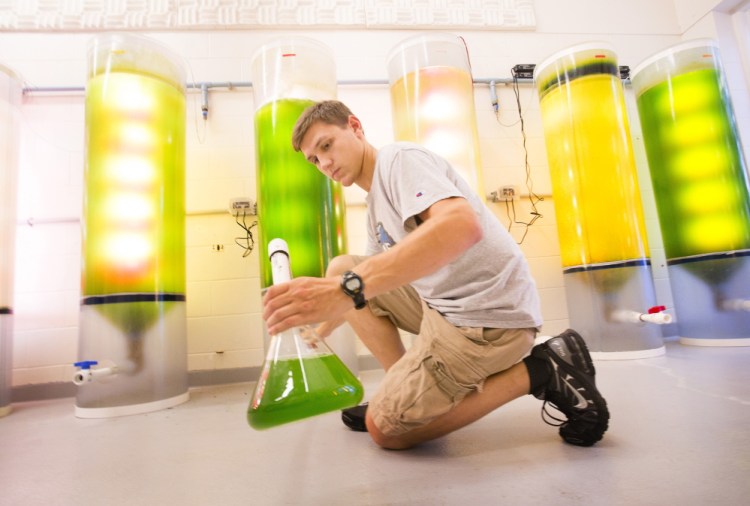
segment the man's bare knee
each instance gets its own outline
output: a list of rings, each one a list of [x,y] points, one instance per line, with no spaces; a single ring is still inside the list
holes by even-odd
[[[351,270],[356,264],[354,260],[351,255],[343,255],[335,257],[331,260],[327,268],[326,273],[326,277],[331,277],[340,275],[347,271]]]
[[[414,444],[405,440],[405,438],[398,436],[387,436],[380,431],[374,423],[368,412],[365,418],[365,422],[371,439],[379,446],[385,449],[394,450],[403,450],[408,449],[414,446]]]

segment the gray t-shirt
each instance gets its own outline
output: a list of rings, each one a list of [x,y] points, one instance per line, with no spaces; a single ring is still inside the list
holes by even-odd
[[[478,215],[484,232],[483,239],[468,250],[459,258],[434,273],[413,282],[412,286],[428,305],[443,314],[448,321],[457,326],[497,328],[529,328],[541,326],[542,322],[537,292],[524,257],[518,246],[507,231],[464,180],[446,160],[416,144],[402,142],[386,146],[378,151],[372,184],[367,196],[368,214],[368,238],[367,255],[374,255],[398,242],[417,227],[415,216],[441,200],[452,197],[464,197]]]

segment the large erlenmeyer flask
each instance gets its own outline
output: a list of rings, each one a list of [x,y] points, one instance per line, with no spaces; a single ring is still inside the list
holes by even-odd
[[[364,392],[362,384],[322,340],[305,340],[306,333],[314,330],[303,328],[295,328],[272,336],[269,348],[262,371],[251,400],[247,416],[249,425],[257,431],[320,414],[357,405],[362,399]],[[268,246],[274,285],[291,280],[291,273],[288,246],[283,239],[273,239]]]

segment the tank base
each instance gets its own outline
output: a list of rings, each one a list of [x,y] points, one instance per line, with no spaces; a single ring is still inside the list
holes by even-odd
[[[132,405],[95,408],[84,408],[77,406],[75,408],[75,416],[78,418],[92,419],[97,418],[107,418],[140,414],[162,410],[179,405],[189,400],[189,392],[184,393],[167,399],[145,403]]]
[[[619,359],[645,358],[665,353],[661,327],[656,324],[637,321],[619,320],[616,315],[620,312],[637,314],[646,313],[649,307],[657,306],[650,263],[645,260],[615,262],[582,268],[566,268],[563,276],[569,316],[570,327],[578,332],[584,339],[592,355],[596,352],[600,358]]]
[[[677,333],[682,344],[701,346],[750,346],[750,311],[725,309],[721,306],[723,302],[750,300],[750,250],[744,250],[739,252],[710,254],[683,260],[668,260],[668,269],[677,317]]]
[[[13,408],[9,405],[7,406],[0,407],[0,418],[6,416],[11,413],[12,409]]]
[[[666,353],[666,349],[663,345],[662,347],[644,350],[630,351],[600,352],[589,352],[593,360],[632,360],[652,358],[664,355]]]
[[[681,344],[693,346],[716,347],[733,347],[750,346],[750,337],[746,338],[724,339],[708,339],[694,338],[680,337],[679,341]]]

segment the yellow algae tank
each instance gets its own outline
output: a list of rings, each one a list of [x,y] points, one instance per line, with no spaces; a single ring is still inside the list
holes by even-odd
[[[536,67],[534,77],[539,97],[549,167],[551,176],[570,322],[585,338],[592,352],[606,354],[608,358],[653,356],[664,352],[660,327],[651,323],[666,323],[670,318],[657,310],[645,225],[624,97],[616,53],[605,43],[588,43],[571,47],[553,55]]]
[[[413,142],[424,146],[448,160],[476,192],[484,199],[483,177],[480,157],[473,83],[466,45],[460,37],[447,33],[435,33],[413,37],[403,41],[392,49],[387,59],[394,133],[395,140]]]
[[[82,293],[78,367],[74,380],[79,386],[76,399],[76,416],[88,418],[124,415],[171,407],[188,399],[185,296],[185,73],[177,57],[154,40],[129,34],[105,34],[94,37],[88,47],[88,77],[85,100],[86,131],[82,233]]]

